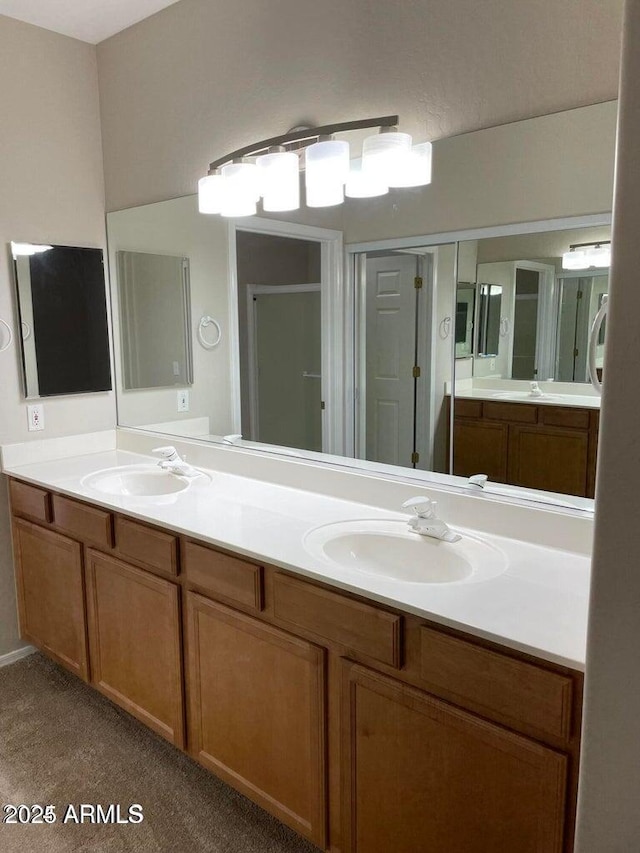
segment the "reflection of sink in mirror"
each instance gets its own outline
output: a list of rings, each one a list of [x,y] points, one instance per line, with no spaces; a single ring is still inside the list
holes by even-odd
[[[535,395],[530,392],[510,391],[498,392],[500,391],[492,391],[487,394],[500,400],[501,399],[529,400],[533,401],[540,400],[551,400],[562,401],[571,406],[571,395],[551,394],[544,392]]]
[[[148,464],[119,466],[95,472],[83,478],[81,485],[109,495],[139,498],[147,498],[176,497],[178,493],[186,491],[194,480],[169,473],[152,464]],[[196,479],[205,478],[210,481],[208,475],[200,474]]]
[[[433,584],[471,583],[488,580],[502,574],[507,569],[507,560],[502,551],[480,538],[461,532],[462,538],[454,544],[413,533],[403,520],[374,520],[364,519],[323,525],[307,533],[304,539],[304,548],[314,557],[329,561],[342,568],[404,583]]]

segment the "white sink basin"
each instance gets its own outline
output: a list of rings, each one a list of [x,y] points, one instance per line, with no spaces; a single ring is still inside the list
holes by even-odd
[[[141,464],[120,466],[98,471],[84,477],[81,482],[82,486],[90,488],[108,495],[121,496],[128,496],[138,498],[166,498],[175,499],[178,493],[186,490],[191,484],[192,480],[164,471],[155,464]]]
[[[494,392],[490,392],[492,397],[497,399],[514,400],[527,400],[533,402],[537,400],[558,401],[562,401],[566,399],[568,395],[553,394],[544,392],[539,395],[533,395],[529,392],[525,391],[505,391],[501,392],[498,391]]]
[[[403,583],[434,584],[472,583],[488,580],[501,574],[507,569],[507,558],[500,549],[479,538],[457,531],[462,537],[458,542],[449,543],[412,533],[405,521],[365,519],[328,524],[311,530],[304,538],[304,547],[313,557],[330,562],[343,568]]]

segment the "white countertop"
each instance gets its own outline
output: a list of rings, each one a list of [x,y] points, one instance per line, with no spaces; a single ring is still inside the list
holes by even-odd
[[[466,528],[456,528],[484,539],[504,553],[508,562],[507,571],[487,581],[444,584],[405,583],[359,572],[310,555],[303,545],[304,535],[320,525],[358,519],[407,519],[406,515],[378,507],[210,469],[211,484],[195,481],[188,489],[173,496],[171,502],[155,503],[154,499],[111,496],[80,484],[89,473],[116,466],[150,462],[150,457],[120,449],[49,461],[4,465],[6,474],[131,516],[271,564],[425,618],[574,669],[583,670],[585,661],[590,562],[586,554],[542,546]],[[455,529],[456,518],[446,518]]]
[[[515,392],[497,391],[485,388],[473,388],[469,389],[456,390],[455,395],[456,399],[477,399],[489,401],[529,404],[547,406],[559,406],[577,408],[600,409],[600,397],[587,395],[567,394],[557,394],[545,393],[541,396],[532,396],[525,392]]]

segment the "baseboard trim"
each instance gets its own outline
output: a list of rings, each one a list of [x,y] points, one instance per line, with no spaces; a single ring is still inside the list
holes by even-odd
[[[18,649],[4,655],[0,656],[0,668],[12,664],[36,651],[36,647],[29,645]]]

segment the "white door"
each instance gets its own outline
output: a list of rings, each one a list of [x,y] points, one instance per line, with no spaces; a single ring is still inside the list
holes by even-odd
[[[364,332],[366,400],[365,410],[366,424],[365,459],[393,465],[411,466],[415,443],[416,381],[412,373],[416,362],[416,324],[417,292],[415,285],[418,261],[417,256],[408,254],[366,259],[365,328]]]
[[[323,448],[321,382],[321,285],[294,286],[254,288],[251,295],[253,306],[253,332],[252,397],[251,402],[253,431],[252,439],[264,443],[321,452]]]

